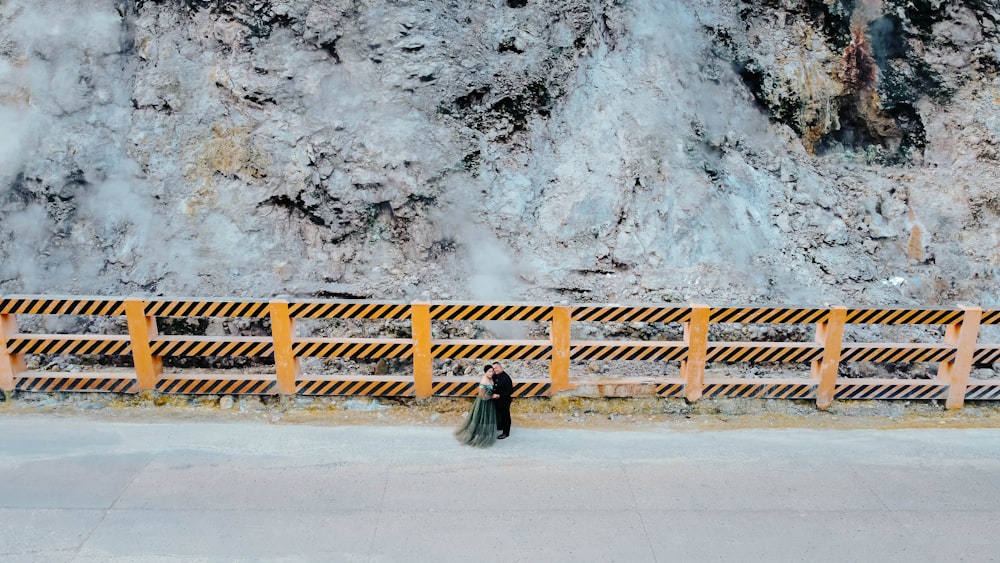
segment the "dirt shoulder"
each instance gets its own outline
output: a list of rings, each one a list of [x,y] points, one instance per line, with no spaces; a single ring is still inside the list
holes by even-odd
[[[703,400],[691,405],[682,400],[653,398],[614,399],[557,396],[552,398],[519,399],[511,406],[515,428],[576,428],[593,430],[626,431],[666,428],[679,431],[694,431],[773,428],[857,429],[936,428],[1000,428],[1000,406],[985,402],[968,404],[961,410],[948,411],[937,401],[863,401],[837,402],[828,411],[820,411],[810,402],[747,399]],[[458,426],[472,402],[467,399],[434,398],[421,400],[413,399],[198,396],[31,393],[9,398],[0,404],[0,415],[33,415],[51,417],[76,417],[123,422],[258,421],[265,424],[348,425],[428,425],[444,427]]]

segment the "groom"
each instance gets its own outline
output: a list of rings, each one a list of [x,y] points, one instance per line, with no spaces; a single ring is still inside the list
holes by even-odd
[[[494,402],[497,416],[497,428],[501,433],[497,439],[504,439],[509,437],[511,425],[510,407],[512,399],[513,387],[512,380],[499,363],[493,363],[494,379],[494,393],[499,396]]]

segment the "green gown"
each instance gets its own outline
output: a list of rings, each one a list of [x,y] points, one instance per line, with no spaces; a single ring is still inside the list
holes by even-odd
[[[494,444],[497,438],[497,419],[495,407],[492,398],[493,386],[480,384],[478,394],[473,404],[472,409],[462,426],[455,431],[455,436],[461,443],[476,447],[488,447]]]

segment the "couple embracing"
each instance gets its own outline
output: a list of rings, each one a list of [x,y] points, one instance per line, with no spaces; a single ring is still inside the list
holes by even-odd
[[[484,366],[484,373],[478,385],[478,392],[471,411],[462,426],[454,432],[460,443],[477,447],[489,447],[498,439],[504,439],[509,436],[511,423],[510,408],[513,389],[512,381],[499,363]]]

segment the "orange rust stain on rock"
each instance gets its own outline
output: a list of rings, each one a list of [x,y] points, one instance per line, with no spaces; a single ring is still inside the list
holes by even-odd
[[[912,228],[907,250],[907,256],[918,261],[922,261],[924,257],[923,249],[922,232],[921,228],[915,224]]]

